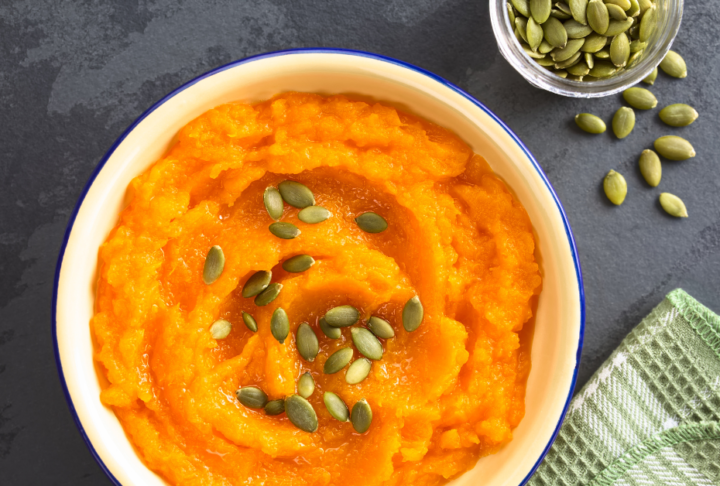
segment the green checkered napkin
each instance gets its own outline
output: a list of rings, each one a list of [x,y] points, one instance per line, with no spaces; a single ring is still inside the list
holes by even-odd
[[[681,289],[672,292],[633,330],[572,401],[568,414],[555,443],[529,484],[533,486],[546,485],[624,485],[720,485],[720,318]]]

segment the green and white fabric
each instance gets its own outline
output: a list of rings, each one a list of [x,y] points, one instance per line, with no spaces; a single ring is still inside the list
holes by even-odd
[[[567,417],[551,450],[529,483],[533,486],[547,485],[636,486],[667,485],[720,485],[720,318],[679,288],[671,293],[626,338],[572,401]]]

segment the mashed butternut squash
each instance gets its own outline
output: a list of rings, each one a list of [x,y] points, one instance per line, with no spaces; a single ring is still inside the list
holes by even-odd
[[[97,347],[96,358],[107,381],[100,398],[115,412],[147,466],[175,485],[439,485],[473,467],[477,460],[508,442],[524,413],[524,388],[529,368],[529,338],[519,339],[541,285],[531,225],[527,213],[481,157],[447,130],[384,105],[292,92],[255,105],[233,102],[208,111],[184,127],[170,152],[129,185],[131,200],[99,253],[99,279],[92,328]],[[319,331],[318,320],[328,309],[345,303],[358,308],[364,320],[374,314],[392,323],[396,336],[383,341],[384,358],[373,363],[369,378],[354,386],[346,383],[343,372],[325,376],[322,365],[336,349],[352,345],[349,327],[334,341]],[[263,204],[263,190],[287,179],[304,183],[334,216],[315,226],[297,220],[298,209],[286,205],[281,220],[294,223],[303,232],[296,239],[282,240],[267,231],[271,220]],[[285,415],[270,416],[239,404],[234,392],[242,386],[257,385],[273,400],[295,393],[297,377],[309,370],[318,385],[309,400],[317,412],[319,429],[313,434],[295,428]],[[372,427],[363,435],[331,417],[322,402],[323,391],[336,392],[350,407],[363,397],[373,407]],[[256,270],[270,270],[284,288],[272,304],[260,308],[240,294],[243,285]],[[313,363],[301,359],[295,345],[295,331],[301,322],[308,322],[319,337],[320,352]],[[226,260],[222,276],[210,286],[202,282],[204,258],[213,244],[222,247]],[[425,320],[416,332],[408,333],[402,327],[402,306],[415,294],[422,299]],[[282,305],[290,320],[291,334],[282,345],[270,334],[270,317]],[[376,234],[362,232],[353,219],[370,210],[385,217],[389,229]],[[281,262],[297,254],[311,254],[317,263],[304,273],[285,273]],[[234,324],[227,339],[214,340],[208,328],[219,318]],[[242,323],[243,310],[255,317],[259,329],[255,334]]]

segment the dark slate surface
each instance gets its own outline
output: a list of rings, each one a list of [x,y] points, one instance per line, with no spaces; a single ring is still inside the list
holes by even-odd
[[[0,286],[0,483],[10,485],[82,485],[109,484],[79,436],[62,395],[53,358],[50,328],[52,282],[56,259],[68,218],[86,180],[106,150],[136,116],[178,85],[212,68],[249,55],[290,47],[329,46],[362,49],[394,57],[433,71],[468,90],[510,125],[538,158],[565,205],[580,249],[587,294],[587,331],[578,385],[582,385],[634,325],[673,288],[682,287],[715,311],[720,311],[720,172],[717,165],[720,148],[720,90],[718,61],[720,2],[689,2],[676,47],[689,63],[689,78],[677,81],[661,74],[653,89],[662,104],[687,101],[702,113],[692,128],[671,129],[662,125],[654,112],[639,113],[636,131],[622,142],[607,134],[591,137],[580,132],[573,124],[574,113],[591,111],[609,120],[621,103],[620,96],[590,101],[567,100],[532,88],[499,56],[491,29],[485,0],[303,0],[159,0],[71,2],[27,0],[0,3],[0,156],[2,187],[0,194]],[[636,157],[659,135],[680,132],[694,144],[699,155],[689,162],[665,163],[661,188],[648,189],[636,169]],[[612,207],[601,193],[601,179],[611,167],[626,174],[630,193],[623,207]],[[656,200],[662,189],[680,195],[689,207],[690,219],[677,221],[663,214]]]

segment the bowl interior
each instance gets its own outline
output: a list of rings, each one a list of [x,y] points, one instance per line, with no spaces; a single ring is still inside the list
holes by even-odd
[[[451,129],[488,160],[494,171],[508,183],[528,212],[536,232],[544,280],[537,311],[532,354],[532,369],[527,385],[526,416],[515,431],[513,441],[493,455],[481,459],[474,469],[450,483],[456,486],[481,483],[487,485],[521,485],[538,462],[556,432],[572,392],[581,343],[584,315],[583,292],[577,256],[568,224],[557,199],[536,163],[512,132],[483,107],[456,88],[431,74],[373,55],[343,51],[303,50],[270,54],[233,63],[187,84],[153,107],[124,134],[100,164],[69,226],[65,247],[61,253],[56,284],[55,316],[56,348],[62,378],[78,424],[96,458],[116,482],[125,485],[159,485],[165,482],[143,465],[113,412],[98,401],[101,387],[93,362],[93,345],[88,324],[93,312],[98,248],[112,229],[122,208],[128,183],[163,155],[181,127],[210,108],[229,101],[260,101],[285,91],[305,91],[327,94],[340,93],[370,98],[390,104]]]

